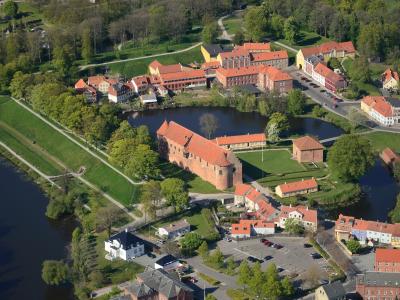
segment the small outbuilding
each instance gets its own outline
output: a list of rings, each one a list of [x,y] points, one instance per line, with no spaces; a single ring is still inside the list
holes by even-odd
[[[319,162],[323,162],[323,153],[324,147],[320,142],[313,138],[309,136],[306,136],[293,140],[293,158],[297,160],[300,163]]]

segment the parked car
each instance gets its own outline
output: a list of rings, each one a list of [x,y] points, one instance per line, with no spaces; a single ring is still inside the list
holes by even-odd
[[[319,254],[317,253],[313,253],[309,255],[314,259],[319,259],[323,257]]]
[[[280,273],[284,271],[284,268],[280,267],[277,267],[278,274],[279,273]]]
[[[270,255],[268,255],[264,257],[264,260],[267,261],[272,259],[274,258]]]
[[[247,260],[251,262],[256,262],[256,258],[252,257],[253,256],[249,256],[248,255]]]
[[[261,239],[260,240],[261,243],[265,243],[267,240],[263,238]]]
[[[311,244],[307,243],[306,242],[303,246],[305,247],[303,248],[310,248],[313,246]]]
[[[280,244],[276,244],[274,245],[276,249],[280,249],[284,247]]]

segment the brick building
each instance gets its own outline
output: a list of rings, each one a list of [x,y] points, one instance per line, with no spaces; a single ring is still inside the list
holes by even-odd
[[[266,137],[264,133],[259,133],[257,134],[238,135],[234,136],[226,136],[218,137],[213,140],[216,144],[227,149],[233,150],[246,149],[262,148],[262,147],[266,146]]]
[[[325,87],[333,92],[337,92],[339,90],[344,89],[347,85],[347,84],[344,78],[340,75],[336,73],[332,70],[322,63],[318,63],[314,68],[312,77],[323,86]]]
[[[375,252],[375,256],[374,271],[379,272],[396,273],[400,273],[400,253],[400,249],[392,249],[378,248]]]
[[[288,67],[289,59],[287,51],[281,50],[279,51],[267,52],[263,52],[251,54],[251,65],[264,65],[273,66],[281,69],[286,68]]]
[[[278,185],[275,189],[275,193],[280,197],[283,198],[304,194],[306,194],[319,191],[318,190],[318,184],[314,178],[310,179],[292,182]]]
[[[262,66],[259,73],[257,86],[264,91],[276,91],[280,93],[288,93],[293,87],[293,80],[291,76],[287,73],[280,70],[272,66]]]
[[[205,70],[188,69],[190,70],[185,70],[180,72],[176,72],[166,73],[160,74],[161,85],[168,89],[172,91],[177,91],[182,90],[186,88],[190,88],[205,87],[207,84],[207,80],[205,76]]]
[[[221,147],[209,140],[172,121],[169,122],[165,121],[157,131],[157,136],[160,155],[171,162],[176,164],[182,168],[195,174],[214,185],[217,189],[224,190],[237,184],[242,183],[242,166],[238,158],[232,152]]]
[[[323,162],[323,152],[324,146],[315,139],[309,136],[305,136],[300,138],[293,140],[293,158],[297,160],[299,163],[308,162]]]
[[[394,300],[400,298],[400,277],[398,273],[367,272],[366,273],[357,275],[356,282],[356,291],[363,299],[370,300]]]

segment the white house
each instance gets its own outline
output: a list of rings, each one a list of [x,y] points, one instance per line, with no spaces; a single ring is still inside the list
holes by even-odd
[[[158,228],[158,235],[165,238],[169,239],[173,239],[175,238],[183,235],[190,231],[190,224],[185,220],[187,219],[183,219],[174,223],[172,223],[166,226]]]
[[[133,97],[134,93],[134,90],[131,83],[127,84],[120,83],[116,83],[109,86],[108,91],[108,97],[109,101],[115,103],[124,102],[128,100]]]
[[[287,219],[292,219],[296,220],[307,229],[315,232],[317,229],[317,211],[303,206],[297,206],[295,207],[282,205],[278,224],[280,228],[285,228],[285,223]]]
[[[144,241],[126,230],[122,231],[110,237],[105,243],[106,258],[110,260],[116,259],[118,258],[123,260],[128,261],[136,257],[142,256],[145,252]]]

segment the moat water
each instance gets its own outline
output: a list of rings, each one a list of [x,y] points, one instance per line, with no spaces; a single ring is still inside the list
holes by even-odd
[[[132,126],[147,125],[151,133],[154,134],[164,120],[173,120],[192,130],[201,134],[199,119],[205,113],[212,113],[218,120],[219,125],[214,135],[215,136],[255,133],[263,132],[268,120],[267,118],[257,113],[250,113],[240,112],[232,108],[196,107],[161,110],[153,110],[130,114],[127,117]],[[397,195],[400,191],[400,187],[395,181],[387,167],[383,165],[381,161],[377,159],[374,166],[370,169],[368,173],[360,179],[360,184],[366,197],[357,205],[353,207],[341,210],[340,212],[350,214],[360,218],[384,221],[388,221],[388,212],[394,207]],[[343,133],[342,129],[328,122],[313,118],[294,118],[290,120],[291,129],[288,134],[293,134],[302,135],[307,134],[316,136],[320,139],[325,139],[341,135]]]
[[[41,280],[41,270],[43,261],[47,259],[59,260],[67,257],[67,247],[70,242],[75,223],[72,219],[54,222],[46,218],[45,211],[48,201],[36,184],[32,182],[10,165],[0,158],[0,282],[0,300],[34,299],[43,300],[73,300],[72,286],[50,287]]]

